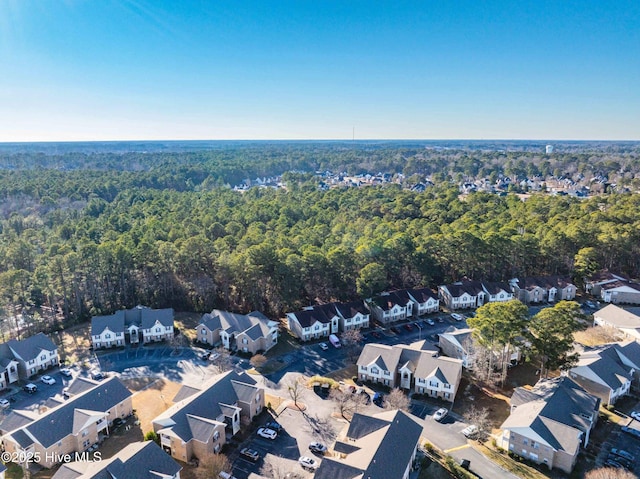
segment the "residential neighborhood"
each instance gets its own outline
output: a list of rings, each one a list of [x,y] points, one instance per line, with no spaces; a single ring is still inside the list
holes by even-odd
[[[65,362],[52,338],[42,333],[0,344],[3,372],[0,378],[9,400],[4,402],[0,433],[4,452],[16,455],[32,453],[34,466],[57,469],[54,478],[85,477],[124,470],[149,470],[152,475],[174,478],[187,477],[221,455],[229,458],[225,470],[235,478],[268,477],[278,456],[277,445],[301,437],[298,453],[282,460],[304,477],[353,477],[417,478],[424,458],[435,457],[432,448],[450,449],[463,466],[486,476],[497,466],[488,456],[472,452],[479,433],[494,440],[499,450],[508,451],[545,471],[570,472],[581,465],[580,457],[591,457],[594,439],[607,420],[602,420],[602,408],[614,408],[640,394],[640,317],[630,308],[612,304],[599,307],[589,299],[581,307],[588,312],[594,332],[600,328],[619,339],[595,345],[574,344],[576,359],[570,368],[513,388],[507,402],[491,405],[492,413],[507,418],[488,426],[468,411],[476,406],[472,397],[488,393],[474,383],[479,354],[486,339],[471,325],[476,311],[486,304],[505,304],[518,299],[535,313],[576,298],[576,287],[564,277],[552,276],[515,279],[505,282],[463,280],[433,289],[423,287],[386,291],[362,300],[317,304],[288,314],[280,320],[254,310],[245,314],[215,309],[193,319],[193,327],[182,330],[173,309],[156,310],[143,306],[91,318],[89,337],[93,352],[86,370]],[[63,458],[110,450],[122,436],[123,427],[146,429],[158,442],[129,442],[102,462],[69,461]],[[151,366],[148,375],[168,378],[176,387],[171,394],[162,392],[151,402],[136,403],[136,395],[149,392],[126,385]],[[334,435],[300,430],[300,405],[328,413]],[[509,350],[509,375],[534,370],[522,362],[533,344],[527,341]],[[608,283],[604,274],[587,283],[596,298]],[[393,409],[393,394],[401,394],[408,402],[408,409]],[[305,440],[325,452],[319,457],[306,451]],[[356,354],[350,338],[341,349],[339,337],[355,333]],[[230,358],[222,362],[203,360],[208,356],[219,358],[223,349]],[[489,349],[497,365],[505,352]],[[252,367],[253,357],[262,354],[267,360]],[[634,417],[629,416],[625,430],[634,431]],[[35,397],[43,397],[35,409],[27,404]],[[345,395],[341,403],[336,402],[334,388]],[[178,344],[173,341],[176,333],[186,338]],[[330,377],[350,371],[338,381]],[[147,416],[151,403],[157,412]]]

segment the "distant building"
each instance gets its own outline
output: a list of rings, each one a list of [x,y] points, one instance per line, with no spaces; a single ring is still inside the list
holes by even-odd
[[[174,334],[174,312],[172,308],[155,310],[141,305],[128,310],[121,310],[111,315],[92,317],[91,330],[92,345],[96,349],[122,346],[126,343],[136,344],[140,342],[146,343],[163,341],[172,339]]]
[[[255,354],[260,351],[267,351],[278,343],[278,322],[270,320],[262,312],[255,311],[245,315],[218,310],[214,310],[204,315],[196,328],[198,341],[212,345],[221,344],[227,350],[248,352]]]
[[[553,145],[546,145],[545,150],[546,154],[550,154],[553,153],[554,149]]]

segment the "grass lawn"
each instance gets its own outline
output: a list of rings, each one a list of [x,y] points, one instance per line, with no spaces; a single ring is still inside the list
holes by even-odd
[[[152,429],[151,422],[154,418],[167,409],[173,404],[172,399],[181,387],[180,384],[162,379],[157,379],[150,383],[147,388],[134,394],[133,399],[133,406],[140,422],[140,427],[143,435]]]

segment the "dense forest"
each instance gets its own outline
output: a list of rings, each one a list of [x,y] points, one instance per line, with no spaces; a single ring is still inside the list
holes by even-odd
[[[207,312],[215,307],[244,311],[257,308],[272,316],[318,301],[341,300],[367,296],[387,288],[438,284],[464,277],[503,280],[522,275],[563,273],[577,278],[603,267],[640,277],[640,194],[602,194],[585,200],[537,193],[526,199],[480,193],[460,196],[454,176],[553,174],[603,175],[634,187],[640,178],[640,146],[624,144],[589,145],[549,155],[534,150],[444,149],[416,145],[370,144],[240,144],[213,148],[146,151],[33,151],[16,147],[0,149],[0,301],[6,318],[19,312],[36,322],[44,310],[61,312],[61,316],[75,321],[137,304]],[[312,172],[326,170],[361,172],[380,171],[435,178],[435,185],[420,194],[396,184],[320,191]],[[244,179],[287,172],[309,173],[285,175],[286,189],[253,188],[241,194],[227,187]]]

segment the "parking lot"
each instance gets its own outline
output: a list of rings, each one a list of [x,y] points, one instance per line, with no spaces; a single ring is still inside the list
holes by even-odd
[[[640,422],[632,418],[626,427],[636,432],[635,433],[625,432],[622,427],[614,427],[607,439],[603,444],[596,459],[596,465],[601,467],[606,466],[620,467],[625,468],[635,473],[640,471],[640,466],[638,466],[638,460],[640,457]],[[637,404],[634,410],[640,410],[640,403]]]
[[[51,397],[58,395],[62,398],[62,390],[69,385],[71,378],[64,377],[57,368],[45,372],[32,378],[29,383],[36,385],[37,389],[34,393],[28,393],[22,389],[17,384],[13,384],[10,390],[6,391],[2,398],[9,400],[9,407],[2,409],[3,416],[9,413],[13,409],[18,409],[36,411],[41,407],[50,405]],[[56,381],[54,385],[41,382],[40,378],[46,375],[51,377]],[[74,371],[74,376],[77,376],[78,372]]]

